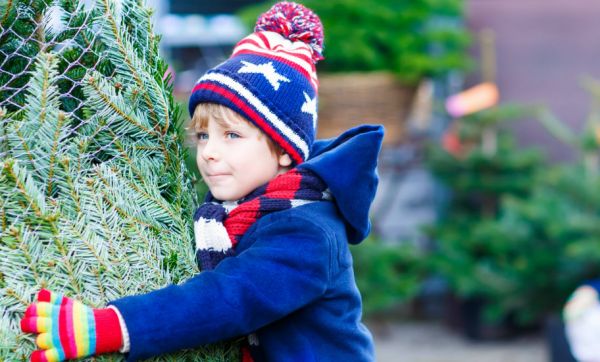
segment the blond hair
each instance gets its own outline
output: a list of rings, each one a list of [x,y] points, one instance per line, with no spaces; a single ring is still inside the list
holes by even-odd
[[[230,108],[217,103],[199,103],[196,107],[188,128],[188,131],[195,135],[195,133],[208,127],[209,119],[212,119],[223,127],[229,127],[243,122],[255,128],[257,128],[254,124],[250,122]],[[274,154],[280,155],[284,153],[283,149],[273,141],[270,137],[266,137],[268,146],[271,152]],[[266,136],[261,129],[259,139]]]

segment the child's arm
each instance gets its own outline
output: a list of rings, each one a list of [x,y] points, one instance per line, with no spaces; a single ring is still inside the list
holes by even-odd
[[[179,286],[173,285],[147,294],[123,298],[112,302],[123,317],[130,341],[129,360],[137,360],[248,334],[303,307],[324,293],[337,258],[332,237],[312,221],[299,217],[285,217],[271,223],[255,232],[253,246],[237,256],[223,260],[215,270],[201,273]],[[122,331],[117,314],[111,308],[93,309],[73,300],[42,290],[38,296],[38,302],[29,307],[21,323],[22,331],[40,334],[35,341],[40,350],[33,352],[32,361],[56,361],[117,351],[122,347]],[[82,315],[89,315],[87,324],[78,323]]]
[[[42,289],[38,294],[36,303],[29,306],[21,323],[21,328],[24,332],[33,333],[39,333],[36,339],[36,344],[40,349],[33,352],[31,356],[31,362],[43,361],[50,362],[56,362],[88,356],[119,351],[122,345],[122,332],[117,312],[111,308],[99,309],[91,309],[80,302]]]
[[[144,295],[127,297],[112,302],[123,315],[130,339],[129,360],[138,360],[161,354],[245,335],[253,332],[309,304],[325,293],[331,275],[334,277],[338,255],[334,237],[305,216],[282,216],[273,214],[268,222],[262,222],[249,238],[256,240],[252,246],[235,257],[225,259],[212,271],[203,272],[181,285],[173,285]]]

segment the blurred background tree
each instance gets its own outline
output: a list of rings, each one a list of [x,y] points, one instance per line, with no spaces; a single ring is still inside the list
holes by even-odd
[[[429,150],[428,164],[434,174],[450,191],[451,197],[442,217],[429,231],[434,243],[431,259],[432,271],[443,276],[461,303],[485,300],[484,317],[495,322],[508,314],[494,312],[493,303],[497,300],[491,297],[490,288],[505,289],[503,274],[497,273],[494,268],[510,261],[510,257],[514,252],[510,234],[503,232],[496,223],[500,213],[501,200],[509,195],[517,199],[525,198],[529,195],[539,172],[546,166],[539,151],[532,149],[523,149],[517,145],[507,123],[521,118],[533,110],[526,107],[514,105],[502,105],[459,118],[450,126],[441,143],[433,145]],[[466,332],[477,338],[478,331]]]
[[[519,198],[510,195],[503,200],[497,225],[500,234],[509,236],[506,242],[510,246],[504,254],[507,263],[494,265],[496,276],[504,280],[504,288],[490,288],[490,295],[497,303],[498,310],[514,312],[519,322],[541,321],[549,316],[559,314],[570,293],[582,282],[600,276],[600,249],[597,244],[600,237],[600,171],[600,83],[591,79],[585,79],[582,84],[591,96],[590,111],[583,130],[578,135],[568,128],[546,108],[539,109],[538,118],[550,132],[570,146],[580,156],[575,163],[551,165],[540,170],[533,183],[529,197]]]
[[[427,277],[428,270],[424,261],[424,256],[419,250],[408,245],[400,246],[388,243],[375,236],[369,236],[360,246],[351,248],[353,257],[356,281],[363,298],[363,311],[367,317],[375,317],[383,315],[401,306],[406,306],[419,294],[423,280]]]
[[[302,4],[315,11],[322,21],[325,31],[325,59],[319,63],[318,70],[325,72],[338,72],[391,71],[405,82],[415,84],[425,77],[442,75],[451,70],[464,69],[469,63],[465,50],[469,43],[469,34],[461,27],[454,26],[462,20],[464,0],[333,0],[329,1],[305,0]],[[252,29],[258,15],[268,9],[275,1],[269,1],[245,9],[241,15],[248,29]]]
[[[537,117],[551,133],[579,151],[580,158],[576,163],[564,165],[545,162],[537,150],[517,148],[509,131],[501,129],[502,121],[520,114],[503,107],[477,113],[459,121],[449,131],[441,145],[432,147],[429,162],[435,173],[451,189],[452,197],[444,218],[429,229],[437,244],[432,254],[431,271],[438,273],[448,281],[450,288],[463,302],[476,300],[481,312],[481,323],[503,324],[508,321],[515,326],[541,326],[548,317],[559,313],[569,294],[583,281],[600,275],[600,249],[598,243],[600,228],[600,198],[597,191],[600,186],[599,159],[600,141],[600,88],[597,82],[588,79],[584,84],[592,96],[592,105],[586,128],[578,135],[571,131],[546,108],[525,108],[526,113]],[[480,326],[464,333],[473,338],[485,338]],[[489,132],[498,131],[497,148],[490,146]]]

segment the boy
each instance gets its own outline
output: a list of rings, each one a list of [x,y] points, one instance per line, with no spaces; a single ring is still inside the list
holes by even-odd
[[[361,301],[354,279],[348,243],[360,243],[370,231],[368,212],[377,185],[376,162],[383,135],[381,126],[364,126],[351,129],[335,140],[315,141],[317,84],[315,62],[321,58],[322,33],[320,21],[311,11],[297,4],[284,2],[277,4],[259,19],[255,32],[238,43],[229,59],[204,75],[193,89],[189,106],[193,118],[191,128],[196,130],[198,167],[211,192],[194,215],[197,258],[203,272],[179,286],[173,285],[144,295],[132,296],[112,301],[107,309],[92,309],[76,301],[42,290],[38,295],[38,302],[29,307],[20,325],[25,332],[40,333],[36,341],[40,349],[31,355],[34,361],[53,361],[117,351],[126,353],[131,361],[247,335],[249,346],[243,353],[244,360],[289,361],[374,361],[371,335],[361,323]]]

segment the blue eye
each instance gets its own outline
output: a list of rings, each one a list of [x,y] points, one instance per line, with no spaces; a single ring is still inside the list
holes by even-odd
[[[208,134],[204,132],[198,132],[196,135],[197,139],[200,140],[207,140],[208,138]]]
[[[234,138],[232,139],[239,138],[241,137],[237,134],[232,132],[228,132],[227,135],[228,138]]]

